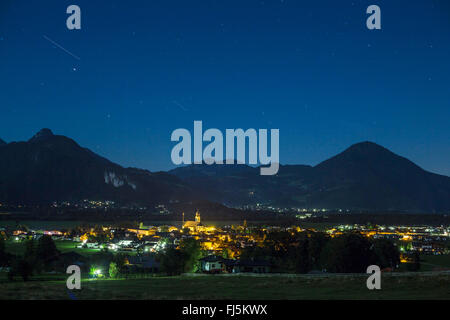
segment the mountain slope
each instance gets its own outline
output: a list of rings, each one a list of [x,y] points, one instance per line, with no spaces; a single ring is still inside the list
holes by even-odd
[[[152,203],[167,200],[177,196],[177,193],[187,193],[185,185],[177,178],[165,173],[153,173],[143,170],[122,167],[80,146],[73,140],[63,136],[53,135],[49,129],[43,129],[27,142],[13,142],[0,148],[0,201],[10,203],[33,204],[48,203],[54,201],[90,199],[105,200],[114,200],[120,202]]]
[[[231,168],[227,175],[207,174],[203,166],[178,168],[170,172],[203,191],[216,201],[226,199],[228,203],[236,205],[263,203],[278,206],[293,206],[313,208],[376,210],[392,210],[428,212],[450,212],[450,178],[425,171],[407,159],[399,156],[373,142],[363,142],[354,145],[346,150],[314,167],[298,165],[281,166],[277,176],[259,176],[258,170],[246,170],[244,174]]]
[[[0,140],[0,202],[23,204],[47,204],[54,201],[99,200],[111,200],[119,203],[147,205],[167,202],[171,200],[206,200],[232,206],[261,203],[281,207],[325,208],[332,209],[355,209],[372,211],[391,210],[418,212],[450,212],[450,178],[425,171],[410,161],[374,143],[366,142],[355,144],[339,154],[313,167],[302,165],[282,165],[276,176],[260,176],[260,169],[244,165],[194,165],[177,168],[168,172],[153,173],[149,171],[133,168],[124,168],[80,146],[70,138],[53,134],[49,129],[43,129],[26,142],[12,142],[7,144]]]
[[[392,210],[433,211],[445,211],[450,209],[450,178],[425,171],[407,159],[397,155],[385,148],[370,142],[362,142],[354,145],[336,156],[321,163],[314,168],[314,185],[320,188],[320,192],[313,195],[311,200],[316,203],[327,205],[333,204],[342,207],[371,208],[377,210],[387,209]]]

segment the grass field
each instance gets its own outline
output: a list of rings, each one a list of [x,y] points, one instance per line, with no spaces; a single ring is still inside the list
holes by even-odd
[[[445,269],[450,269],[450,254],[446,254],[448,255],[422,255],[421,258],[421,266],[420,271],[435,271],[435,270],[444,268]]]
[[[37,220],[22,220],[18,222],[15,220],[4,220],[0,222],[0,227],[14,227],[18,224],[26,226],[29,228],[38,230],[41,229],[49,230],[54,229],[66,229],[73,228],[78,226],[83,225],[83,222],[77,221],[64,221],[42,220],[43,221]],[[103,222],[96,223],[92,223],[93,225],[98,224],[102,226]]]
[[[76,248],[80,243],[72,241],[64,240],[55,240],[55,244],[58,250],[62,253],[64,253],[72,251],[80,254],[86,256],[100,252],[100,250],[98,249]],[[6,241],[5,245],[6,251],[12,254],[17,255],[23,255],[25,248],[25,243],[16,241],[13,239]]]
[[[82,280],[82,290],[70,292],[66,288],[65,275],[55,276],[47,281],[38,280],[27,282],[7,282],[4,277],[0,277],[0,299],[153,299],[203,299],[207,300],[236,299],[242,300],[257,299],[271,300],[326,299],[450,299],[450,274],[419,274],[388,275],[382,276],[382,289],[378,291],[369,291],[366,286],[366,276],[354,276],[330,275],[326,277],[307,276],[299,277],[281,277],[277,276],[263,277],[241,276],[210,276],[194,277],[190,276],[168,277],[158,277],[147,279],[109,280]]]

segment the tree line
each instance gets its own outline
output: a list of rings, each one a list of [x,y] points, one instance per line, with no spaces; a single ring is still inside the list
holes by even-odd
[[[268,233],[261,245],[242,249],[241,258],[253,260],[265,260],[271,263],[273,272],[290,273],[307,273],[313,271],[323,271],[335,273],[359,273],[366,272],[367,266],[376,265],[383,269],[388,268],[395,269],[400,263],[400,254],[398,249],[392,241],[385,239],[371,239],[358,233],[348,233],[334,237],[330,237],[324,233],[318,232],[294,232],[283,231]]]

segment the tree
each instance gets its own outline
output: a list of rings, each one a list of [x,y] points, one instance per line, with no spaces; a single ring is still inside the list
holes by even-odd
[[[234,255],[234,253],[228,248],[224,248],[221,252],[221,257],[225,259],[232,259]]]
[[[296,262],[295,267],[295,271],[299,273],[306,273],[311,270],[310,269],[311,263],[310,264],[309,245],[309,240],[308,238],[304,238],[299,241],[299,242],[298,246],[293,254],[292,252],[291,255],[292,256],[296,257],[294,258]]]
[[[20,275],[22,277],[23,281],[28,281],[31,276],[32,276],[33,272],[33,268],[31,264],[24,259],[15,259],[15,261],[13,261],[12,266],[8,274],[8,278],[11,282],[14,278],[16,275]]]
[[[158,258],[160,262],[161,270],[170,276],[178,275],[184,272],[185,261],[185,257],[183,252],[174,248],[170,247],[165,252],[158,254]]]
[[[126,255],[122,253],[118,253],[113,256],[113,262],[115,263],[119,270],[123,268],[126,263],[127,257]]]
[[[284,256],[288,251],[290,247],[294,245],[297,241],[296,237],[292,236],[292,234],[286,231],[282,231],[280,232],[273,232],[269,233],[264,241],[264,246],[268,248],[274,248],[274,256]]]
[[[31,264],[25,260],[23,259],[21,259],[18,264],[18,274],[22,277],[23,281],[28,281],[28,279],[32,276],[33,272],[33,268]]]
[[[111,262],[109,266],[109,274],[110,278],[117,278],[119,275],[119,270],[118,266],[115,262]]]
[[[265,246],[262,247],[258,246],[252,246],[244,248],[241,252],[240,257],[240,258],[244,260],[264,260],[270,257],[272,254],[271,248],[269,248]]]
[[[365,237],[359,234],[350,233],[339,236],[330,240],[323,254],[324,265],[327,271],[339,273],[364,273],[369,265],[373,264],[374,259],[374,255],[371,242]]]
[[[34,258],[36,254],[35,241],[32,239],[28,239],[30,240],[26,240],[24,244],[25,245],[24,256],[24,257],[29,258]]]
[[[0,234],[0,267],[6,267],[11,265],[15,258],[15,256],[7,252],[6,249],[5,243],[3,239]]]
[[[96,242],[100,244],[104,244],[107,243],[109,237],[107,232],[104,231],[102,227],[103,226],[96,226],[95,225],[94,230],[93,234],[89,234],[89,240]]]
[[[0,267],[5,266],[7,266],[9,263],[9,258],[7,253],[5,249],[5,244],[3,239],[4,238],[0,236]]]
[[[196,272],[200,267],[199,262],[203,255],[200,242],[192,238],[183,239],[180,243],[180,251],[182,252],[185,259],[184,266],[184,272]]]
[[[327,243],[329,239],[324,233],[320,232],[313,232],[309,234],[308,245],[308,252],[310,264],[311,269],[312,268],[320,268],[320,261],[323,249],[325,248]]]
[[[24,246],[25,244],[25,251],[24,249],[23,259],[29,263],[33,268],[33,270],[39,273],[42,271],[43,267],[43,261],[37,258],[37,250],[35,242],[33,239],[30,239],[25,241]]]
[[[54,242],[50,236],[46,235],[44,235],[39,239],[38,244],[36,248],[36,258],[44,264],[44,266],[48,268],[49,264],[54,261],[58,257],[59,253]]]
[[[0,234],[0,254],[4,254],[5,252],[5,243],[3,238]]]
[[[379,239],[374,241],[374,251],[376,258],[375,264],[381,268],[385,268],[389,267],[393,269],[399,265],[400,261],[400,254],[398,248],[394,245],[392,241],[385,239]]]
[[[96,277],[100,277],[108,275],[108,269],[112,261],[117,263],[114,259],[114,254],[110,252],[102,252],[102,251],[91,255],[89,258],[90,271],[91,275],[95,276]],[[98,273],[100,270],[100,274]]]
[[[412,262],[407,264],[406,266],[408,271],[410,271],[414,272],[419,271],[421,266],[420,263],[420,255],[416,250],[412,256]]]

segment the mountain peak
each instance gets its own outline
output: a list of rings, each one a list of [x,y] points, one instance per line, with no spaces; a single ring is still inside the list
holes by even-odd
[[[51,130],[47,128],[44,128],[42,129],[32,137],[29,141],[35,141],[44,139],[50,137],[54,136],[52,131]]]
[[[379,166],[386,166],[391,167],[397,164],[405,165],[406,163],[411,164],[413,163],[408,160],[399,156],[386,148],[373,142],[366,141],[358,143],[352,145],[340,153],[329,159],[322,162],[315,167],[320,168],[347,168],[350,170],[354,170],[354,166],[366,166],[373,167],[374,165]]]
[[[384,147],[376,143],[369,141],[364,141],[352,145],[342,152],[341,155],[344,154],[355,154],[372,156],[376,154],[387,153],[393,154],[392,153],[392,152]]]
[[[356,143],[350,146],[348,149],[357,148],[364,148],[385,149],[384,147],[374,142],[370,141],[361,141],[363,142]]]
[[[6,145],[7,143],[3,140],[0,138],[0,146]]]

